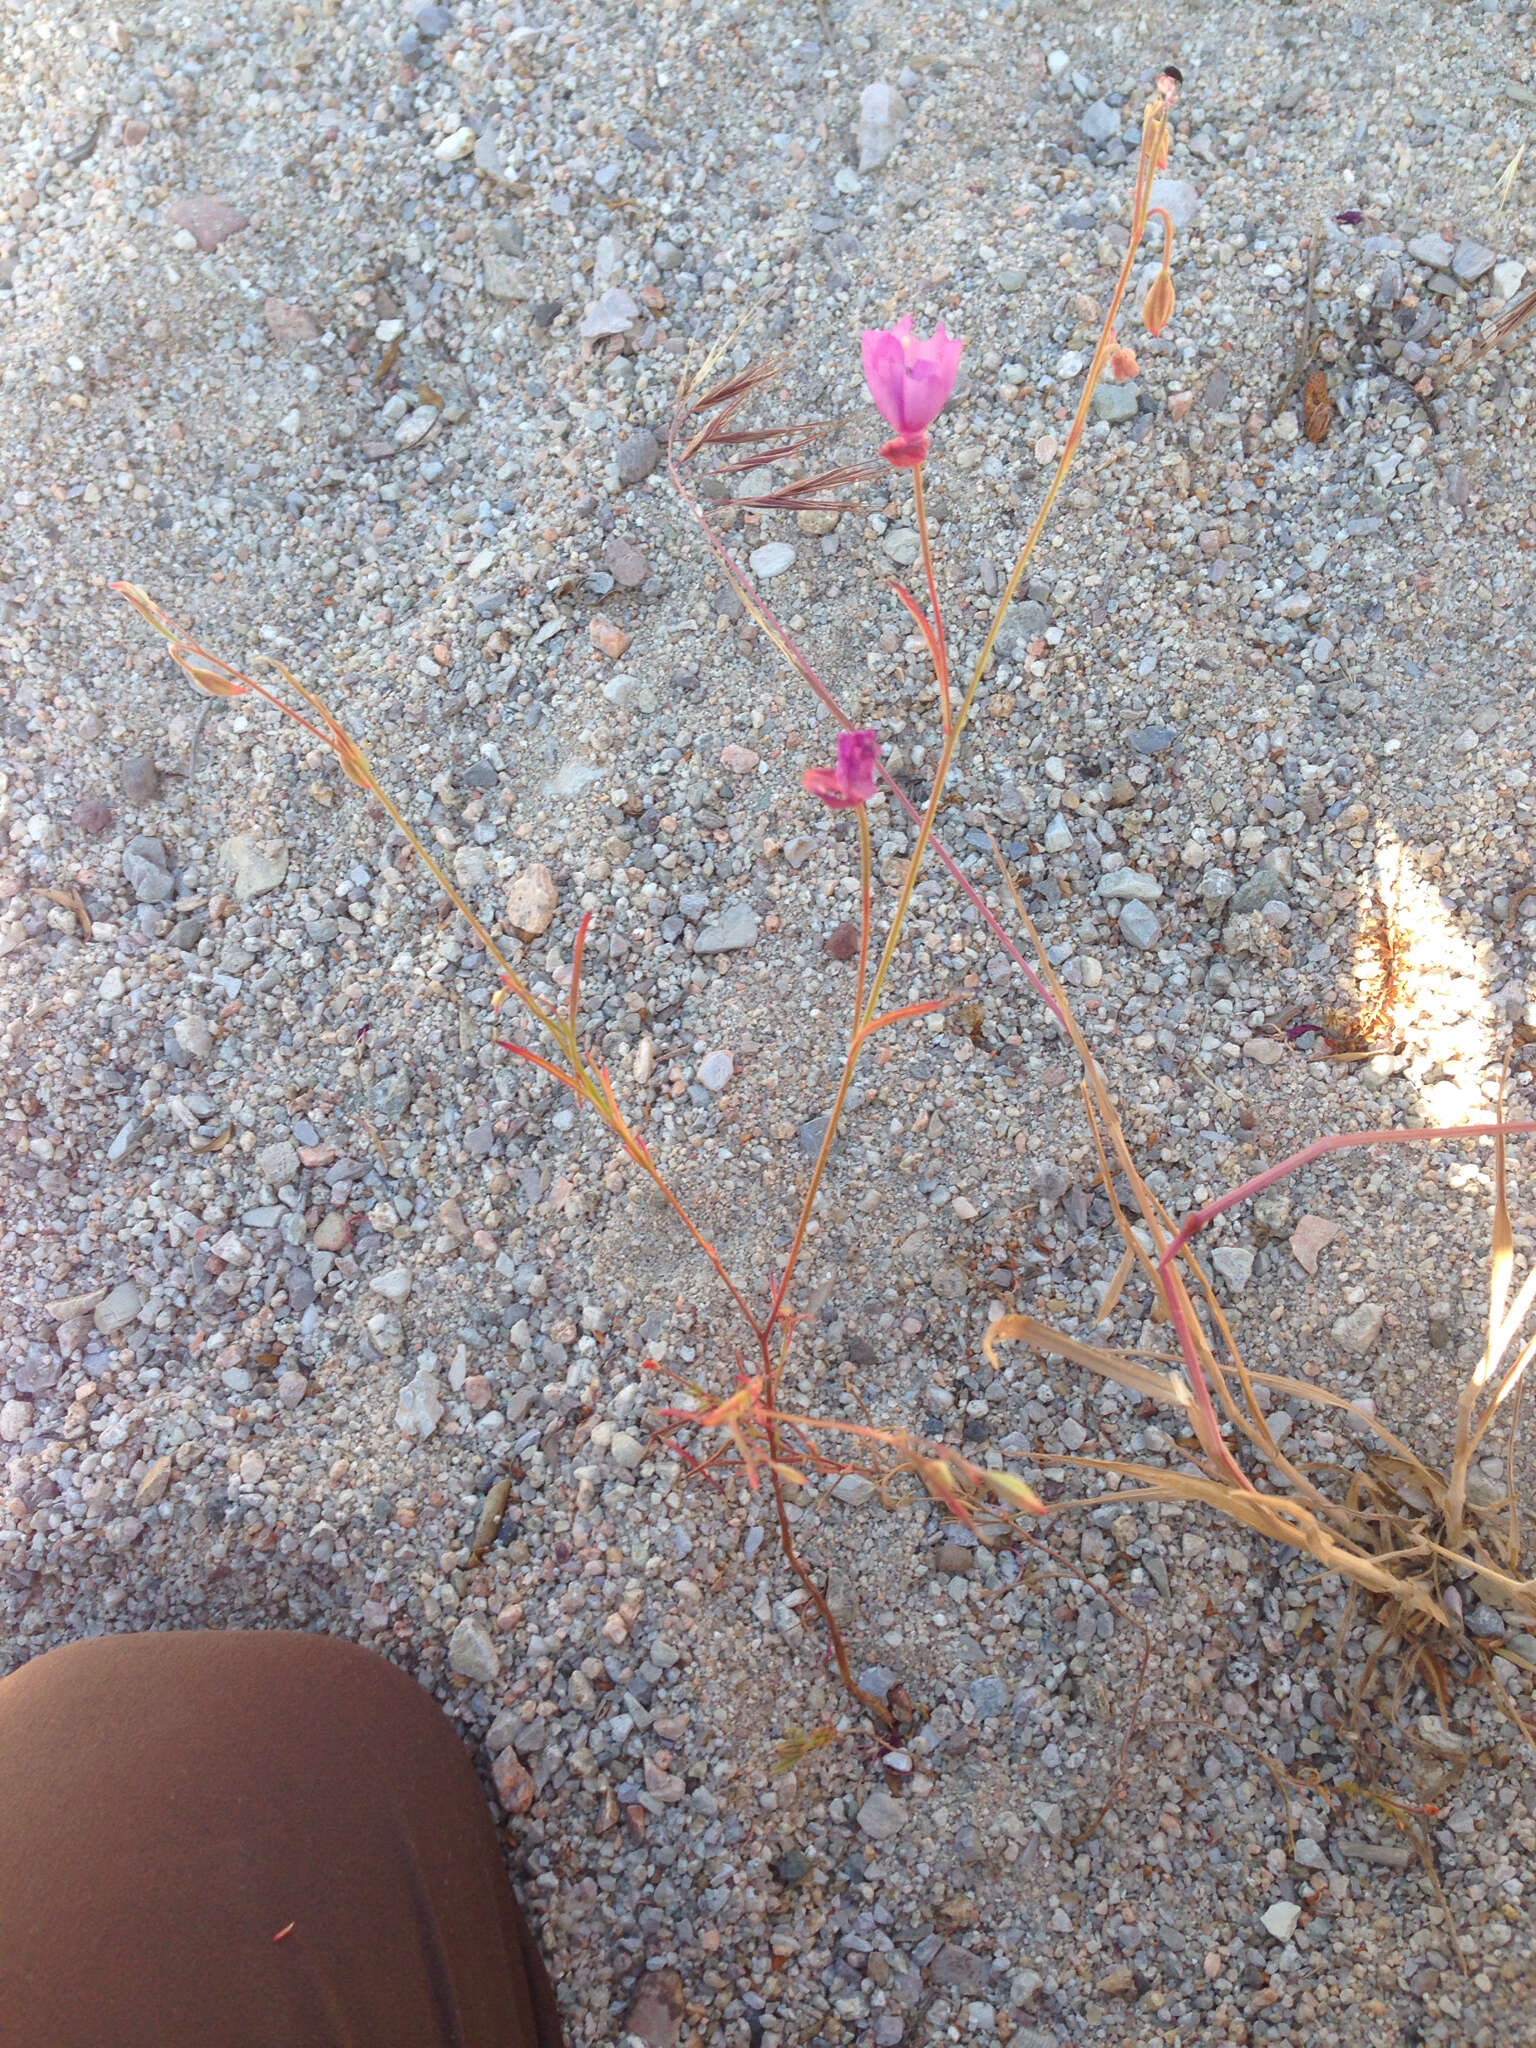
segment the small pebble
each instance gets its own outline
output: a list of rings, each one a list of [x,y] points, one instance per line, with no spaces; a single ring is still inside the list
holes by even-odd
[[[1122,936],[1128,945],[1137,950],[1146,951],[1155,946],[1161,935],[1161,928],[1157,917],[1144,901],[1133,899],[1123,904],[1116,921]]]
[[[698,1078],[702,1085],[713,1093],[721,1091],[731,1079],[734,1069],[734,1061],[731,1052],[720,1050],[710,1053],[701,1060],[697,1070]]]
[[[787,543],[775,541],[767,543],[753,550],[749,557],[749,564],[754,575],[762,580],[769,580],[781,574],[794,564],[796,557],[795,549]]]
[[[456,1625],[449,1643],[448,1660],[450,1671],[478,1683],[490,1684],[498,1677],[500,1669],[500,1653],[486,1625],[478,1619],[467,1617]]]
[[[625,485],[633,485],[643,481],[653,473],[661,460],[662,450],[656,436],[647,428],[621,441],[617,450],[616,460],[620,482]]]

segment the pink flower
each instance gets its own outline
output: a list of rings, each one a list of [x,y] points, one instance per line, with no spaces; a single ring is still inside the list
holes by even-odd
[[[805,789],[833,809],[851,808],[867,802],[875,789],[875,766],[880,750],[876,732],[869,730],[839,732],[837,743],[837,764],[835,768],[813,768],[805,772],[803,779]]]
[[[958,371],[964,341],[948,335],[941,321],[928,341],[914,337],[912,317],[906,315],[891,328],[862,332],[863,367],[870,394],[879,412],[895,430],[895,438],[884,445],[881,455],[896,467],[916,467],[928,454],[927,429],[949,399]]]

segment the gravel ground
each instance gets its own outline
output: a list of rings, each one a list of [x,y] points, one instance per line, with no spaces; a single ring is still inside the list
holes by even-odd
[[[736,1270],[759,1281],[786,1235],[836,1065],[853,970],[824,949],[857,897],[850,837],[799,791],[831,732],[721,589],[656,460],[681,359],[744,315],[794,349],[793,403],[851,413],[842,451],[872,452],[856,329],[908,309],[968,337],[932,475],[953,634],[973,649],[1050,466],[1121,250],[1138,105],[1158,63],[1186,73],[1172,159],[1178,312],[1094,425],[953,779],[947,838],[983,878],[998,833],[1169,1204],[1216,1192],[1327,1129],[1462,1118],[1490,1101],[1510,1031],[1536,1024],[1531,948],[1529,345],[1453,375],[1454,350],[1523,283],[1531,139],[1536,21],[1513,5],[1165,7],[1155,48],[1132,6],[545,4],[390,9],[12,10],[0,26],[0,609],[6,1171],[0,1579],[11,1663],[90,1630],[264,1623],[354,1634],[420,1674],[482,1753],[579,2048],[636,2030],[651,2043],[1500,2042],[1529,2035],[1533,1781],[1504,1721],[1469,1695],[1451,1725],[1366,1713],[1400,1783],[1433,1803],[1438,1892],[1388,1813],[1338,1787],[1357,1767],[1335,1731],[1366,1651],[1333,1586],[1212,1518],[1106,1502],[1051,1527],[1064,1562],[982,1550],[920,1502],[806,1494],[793,1511],[871,1684],[901,1683],[926,1717],[901,1775],[856,1733],[774,1771],[785,1730],[825,1725],[842,1706],[754,1495],[693,1480],[653,1434],[656,1362],[727,1389],[737,1337],[676,1227],[553,1092],[494,1048],[486,967],[325,753],[257,706],[201,707],[105,583],[130,575],[215,649],[276,652],[329,695],[469,894],[548,988],[590,909],[586,1014],[625,1101]],[[1008,1306],[1088,1330],[1118,1255],[1063,1045],[975,920],[937,882],[922,889],[896,988],[972,996],[868,1065],[801,1273],[797,1401],[946,1435],[978,1456],[1092,1448],[1173,1454],[1151,1415],[1019,1350],[993,1375],[979,1340]],[[1334,1158],[1212,1235],[1248,1356],[1362,1395],[1439,1458],[1485,1289],[1489,1155],[1466,1146]],[[913,553],[906,501],[878,481],[840,523],[742,520],[732,540],[794,549],[769,590],[920,790],[935,708],[887,577]],[[1274,1026],[1356,1004],[1381,901],[1399,935],[1394,1050],[1342,1064]],[[1294,377],[1309,273],[1333,420],[1313,446]],[[503,1473],[512,1493],[499,1541],[471,1557],[482,1500]],[[1359,1454],[1300,1407],[1291,1440],[1320,1460]],[[1145,1725],[1119,1772],[1121,1730],[1149,1646]],[[906,847],[901,818],[875,810],[882,876]],[[883,81],[900,99],[863,139],[859,95]],[[1114,1329],[1133,1343],[1150,1303],[1131,1292]],[[1336,1789],[1283,1793],[1270,1763]]]

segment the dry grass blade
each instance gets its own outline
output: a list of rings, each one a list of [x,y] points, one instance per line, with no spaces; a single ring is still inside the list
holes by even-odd
[[[1515,335],[1536,313],[1536,290],[1532,290],[1516,301],[1496,320],[1488,334],[1479,342],[1470,346],[1464,355],[1459,349],[1450,369],[1452,375],[1476,366]]]
[[[815,510],[843,512],[856,509],[849,501],[826,495],[868,481],[879,473],[875,465],[842,465],[805,478],[792,481],[766,493],[748,496],[733,496],[727,502],[738,507],[774,510]],[[730,473],[717,470],[717,475]]]
[[[844,423],[840,416],[755,429],[734,429],[711,434],[711,447],[754,446],[764,442],[781,441],[786,435],[800,438],[794,444],[749,458],[743,464],[717,469],[713,474],[727,474],[734,467],[781,459],[823,439]],[[879,465],[867,465],[872,474],[878,473]]]
[[[1194,1405],[1188,1389],[1170,1376],[1141,1365],[1121,1352],[1113,1352],[1057,1330],[1028,1315],[1005,1315],[993,1324],[983,1340],[984,1354],[998,1371],[1002,1367],[995,1348],[1002,1342],[1017,1341],[1027,1343],[1044,1355],[1058,1355],[1090,1369],[1127,1390],[1190,1414]]]
[[[1536,1580],[1522,1576],[1512,1457],[1503,1496],[1473,1480],[1472,1459],[1502,1404],[1513,1427],[1536,1333],[1505,1363],[1536,1297],[1536,1268],[1514,1289],[1514,1240],[1507,1206],[1507,1136],[1536,1126],[1504,1121],[1502,1093],[1496,1123],[1439,1130],[1410,1129],[1338,1134],[1319,1141],[1175,1223],[1142,1178],[1109,1090],[1005,867],[1004,877],[1083,1067],[1083,1101],[1107,1197],[1124,1245],[1124,1257],[1098,1313],[1107,1322],[1130,1273],[1138,1268],[1173,1326],[1182,1357],[1165,1371],[1027,1316],[1002,1317],[983,1345],[994,1365],[998,1345],[1019,1340],[1181,1413],[1209,1470],[1042,1452],[1036,1458],[1112,1473],[1148,1498],[1212,1507],[1249,1530],[1302,1553],[1373,1605],[1382,1634],[1367,1671],[1395,1644],[1401,1655],[1400,1692],[1416,1681],[1444,1690],[1459,1672],[1480,1675],[1533,1749],[1536,1737],[1510,1702],[1492,1667],[1493,1643],[1468,1632],[1460,1600],[1447,1590],[1470,1575],[1480,1599],[1504,1611],[1509,1629],[1536,1624]],[[1438,1472],[1385,1424],[1329,1388],[1289,1374],[1249,1372],[1219,1302],[1191,1253],[1192,1236],[1215,1217],[1320,1156],[1355,1146],[1450,1139],[1491,1139],[1494,1149],[1493,1245],[1487,1345],[1458,1402],[1456,1448],[1448,1471]],[[1286,1459],[1265,1418],[1258,1391],[1345,1415],[1381,1446],[1359,1466],[1302,1466]],[[1276,1484],[1257,1486],[1222,1438],[1211,1390],[1236,1441],[1267,1464]],[[1139,1218],[1134,1223],[1119,1199],[1117,1176],[1129,1187]],[[1198,1288],[1200,1313],[1191,1298],[1186,1272]]]

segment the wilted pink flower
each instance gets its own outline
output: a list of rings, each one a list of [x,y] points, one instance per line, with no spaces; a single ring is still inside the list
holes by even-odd
[[[958,371],[964,341],[948,335],[941,321],[930,340],[915,337],[911,316],[904,316],[891,328],[862,332],[863,367],[868,387],[877,409],[895,430],[895,436],[880,451],[886,460],[899,467],[914,467],[925,458],[929,447],[926,430],[949,399]]]
[[[833,768],[811,768],[804,773],[803,782],[806,790],[834,809],[854,807],[867,802],[875,788],[875,766],[880,750],[876,732],[869,730],[839,732],[837,743],[837,765]]]

